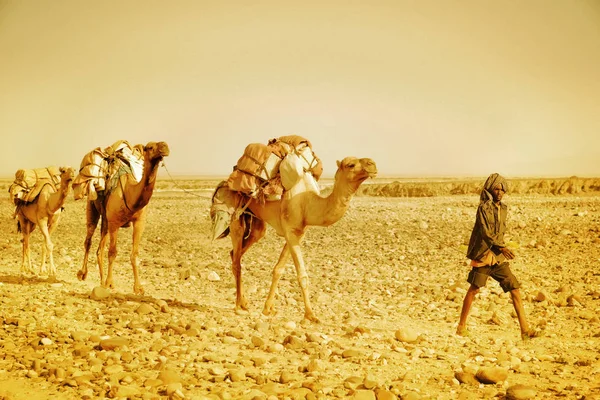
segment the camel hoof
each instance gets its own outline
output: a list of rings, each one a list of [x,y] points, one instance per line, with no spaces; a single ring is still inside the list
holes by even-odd
[[[134,294],[139,295],[144,295],[144,288],[140,286],[136,288],[134,286]]]
[[[276,312],[275,311],[273,307],[268,307],[270,308],[264,308],[262,312],[263,315],[268,316],[274,316]]]
[[[320,320],[311,313],[312,314],[305,314],[303,322],[304,323],[308,322],[317,323],[317,324],[320,323]]]
[[[249,309],[247,300],[245,298],[238,302],[238,305],[237,303],[236,308],[240,308],[246,311],[250,310]]]
[[[82,272],[84,271],[80,270],[77,272],[77,276],[78,280],[82,281],[86,280],[87,274],[87,272]]]

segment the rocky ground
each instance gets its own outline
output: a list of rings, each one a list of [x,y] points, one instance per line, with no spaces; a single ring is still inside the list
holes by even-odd
[[[543,329],[546,335],[523,343],[509,297],[492,281],[479,293],[469,323],[471,338],[454,335],[469,271],[464,255],[478,200],[476,194],[419,198],[355,197],[346,216],[333,227],[309,229],[303,247],[311,281],[311,299],[320,324],[302,322],[303,304],[292,264],[280,282],[276,317],[265,317],[260,313],[269,288],[270,274],[284,241],[272,232],[244,256],[244,280],[252,311],[239,315],[233,311],[235,291],[229,258],[229,239],[210,242],[209,191],[197,190],[214,184],[200,181],[181,183],[187,190],[158,190],[153,197],[140,251],[141,276],[146,295],[132,295],[133,280],[129,260],[131,228],[121,230],[115,273],[115,290],[100,289],[94,253],[88,281],[78,282],[76,274],[82,262],[85,230],[85,202],[69,200],[54,238],[58,277],[20,276],[21,247],[6,190],[0,202],[0,399],[99,399],[106,398],[181,399],[302,399],[306,398],[409,399],[545,398],[600,399],[600,196],[582,193],[577,195],[507,195],[510,213],[507,241],[517,254],[511,268],[523,284],[526,311],[532,323]],[[41,236],[36,229],[32,240],[34,264],[39,267]]]

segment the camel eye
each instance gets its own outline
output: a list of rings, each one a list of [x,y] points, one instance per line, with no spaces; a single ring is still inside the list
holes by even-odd
[[[355,164],[354,163],[351,163],[347,164],[347,167],[350,168],[354,168],[355,166]]]

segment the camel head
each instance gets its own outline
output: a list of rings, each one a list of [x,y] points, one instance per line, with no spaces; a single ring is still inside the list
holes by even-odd
[[[343,180],[355,190],[359,187],[362,182],[368,178],[374,178],[377,173],[377,168],[375,163],[372,159],[368,158],[345,157],[342,161],[337,161],[338,170],[336,172],[334,181]]]
[[[169,148],[166,142],[148,142],[144,148],[144,153],[149,160],[158,162],[162,161],[162,159],[170,154]]]
[[[71,167],[60,167],[59,170],[60,172],[61,182],[72,182],[75,177],[75,172],[73,168]]]

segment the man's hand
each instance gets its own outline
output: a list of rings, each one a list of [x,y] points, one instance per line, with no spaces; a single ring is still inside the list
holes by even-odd
[[[515,256],[513,252],[507,247],[500,247],[499,249],[506,259],[511,260],[515,258]]]

